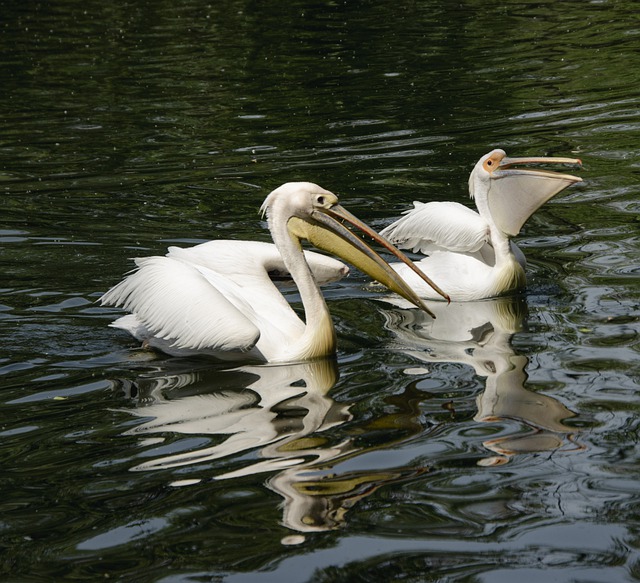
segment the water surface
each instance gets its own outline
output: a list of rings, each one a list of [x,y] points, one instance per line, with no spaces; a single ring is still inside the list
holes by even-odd
[[[0,99],[0,262],[2,497],[0,520],[0,570],[5,581],[71,580],[276,582],[383,581],[630,581],[639,578],[638,330],[638,220],[640,31],[634,2],[404,2],[146,2],[118,4],[61,0],[54,3],[3,3],[0,33],[3,90]],[[338,360],[280,367],[243,366],[231,369],[200,360],[174,359],[148,353],[108,324],[119,314],[95,301],[131,267],[130,257],[163,253],[169,244],[188,245],[215,238],[270,239],[257,209],[268,192],[287,180],[311,180],[339,194],[345,207],[380,229],[418,199],[467,202],[467,176],[478,158],[496,146],[511,154],[580,156],[584,181],[551,200],[529,221],[517,241],[528,257],[529,287],[523,296],[439,309],[436,323],[414,310],[394,308],[358,272],[324,290],[338,331]]]

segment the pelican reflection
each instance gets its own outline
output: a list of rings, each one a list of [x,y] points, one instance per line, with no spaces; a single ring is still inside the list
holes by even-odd
[[[145,459],[133,467],[133,471],[168,470],[196,465],[200,474],[214,470],[213,480],[227,480],[269,472],[265,485],[283,498],[283,525],[299,532],[323,531],[338,528],[345,522],[345,515],[353,505],[383,485],[407,479],[427,470],[413,467],[383,470],[339,471],[336,465],[358,455],[389,444],[365,445],[341,431],[339,438],[326,432],[352,420],[348,405],[336,402],[328,394],[339,378],[336,361],[329,359],[290,365],[245,366],[229,370],[198,370],[150,375],[137,380],[132,395],[139,407],[125,410],[145,420],[124,432],[141,438],[141,445],[149,447],[139,456]],[[177,434],[194,438],[165,442],[166,434]],[[202,480],[174,480],[173,485],[194,484]],[[406,431],[413,433],[419,430],[409,426]]]
[[[461,302],[452,307],[439,302],[428,302],[430,309],[436,314],[436,319],[425,318],[416,310],[407,309],[385,310],[386,327],[397,337],[393,346],[424,362],[454,362],[472,366],[477,375],[486,378],[484,391],[477,397],[477,413],[474,418],[477,422],[492,422],[502,419],[513,419],[524,423],[526,431],[486,441],[482,444],[497,455],[480,461],[481,466],[505,463],[516,454],[556,450],[560,448],[572,449],[581,447],[574,442],[575,428],[564,423],[576,414],[555,398],[526,388],[528,358],[516,353],[511,344],[512,336],[521,329],[526,312],[526,301],[520,297],[503,297],[479,302]]]
[[[267,454],[289,440],[327,429],[350,418],[347,408],[334,402],[327,394],[338,378],[337,368],[333,360],[323,360],[296,365],[278,366],[249,366],[228,370],[197,370],[169,375],[152,376],[138,380],[140,407],[128,411],[148,420],[128,430],[125,434],[142,436],[171,433],[224,437],[212,445],[156,457],[136,465],[133,470],[167,469],[213,461],[258,447],[262,448],[263,460],[252,464],[252,469],[238,469],[228,472],[229,476],[267,471],[301,461],[287,453],[271,457]]]

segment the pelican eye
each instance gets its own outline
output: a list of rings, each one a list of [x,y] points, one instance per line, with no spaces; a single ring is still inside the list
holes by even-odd
[[[496,159],[492,157],[493,158],[489,158],[485,161],[483,165],[485,170],[490,173],[496,168],[497,168],[499,164],[499,160]]]
[[[327,209],[331,208],[339,202],[336,196],[330,193],[315,193],[313,196],[313,204],[316,208],[320,208]]]

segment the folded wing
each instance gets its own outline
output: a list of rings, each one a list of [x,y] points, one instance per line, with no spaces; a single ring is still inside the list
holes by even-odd
[[[148,257],[134,260],[139,268],[101,297],[102,304],[118,306],[132,313],[153,336],[171,342],[174,348],[199,350],[204,348],[231,351],[246,351],[252,348],[260,336],[259,328],[247,318],[229,298],[230,284],[221,277],[215,286],[199,269],[170,257]],[[235,297],[235,304],[242,303],[242,299]]]
[[[489,239],[489,227],[486,221],[476,212],[461,204],[453,202],[436,202],[422,203],[415,200],[413,209],[405,212],[404,216],[381,231],[382,235],[401,248],[425,254],[431,253],[436,250],[444,250],[473,253],[480,250]]]

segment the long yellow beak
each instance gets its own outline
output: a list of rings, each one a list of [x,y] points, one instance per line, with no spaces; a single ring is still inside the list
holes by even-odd
[[[449,297],[413,264],[410,259],[384,238],[341,206],[336,204],[328,208],[319,208],[314,211],[311,222],[298,217],[293,217],[289,220],[288,227],[291,233],[300,238],[304,238],[315,246],[339,257],[353,265],[394,292],[403,297],[433,317],[434,315],[416,294],[380,255],[344,225],[341,221],[347,222],[375,241],[412,269],[439,294],[449,301]]]

